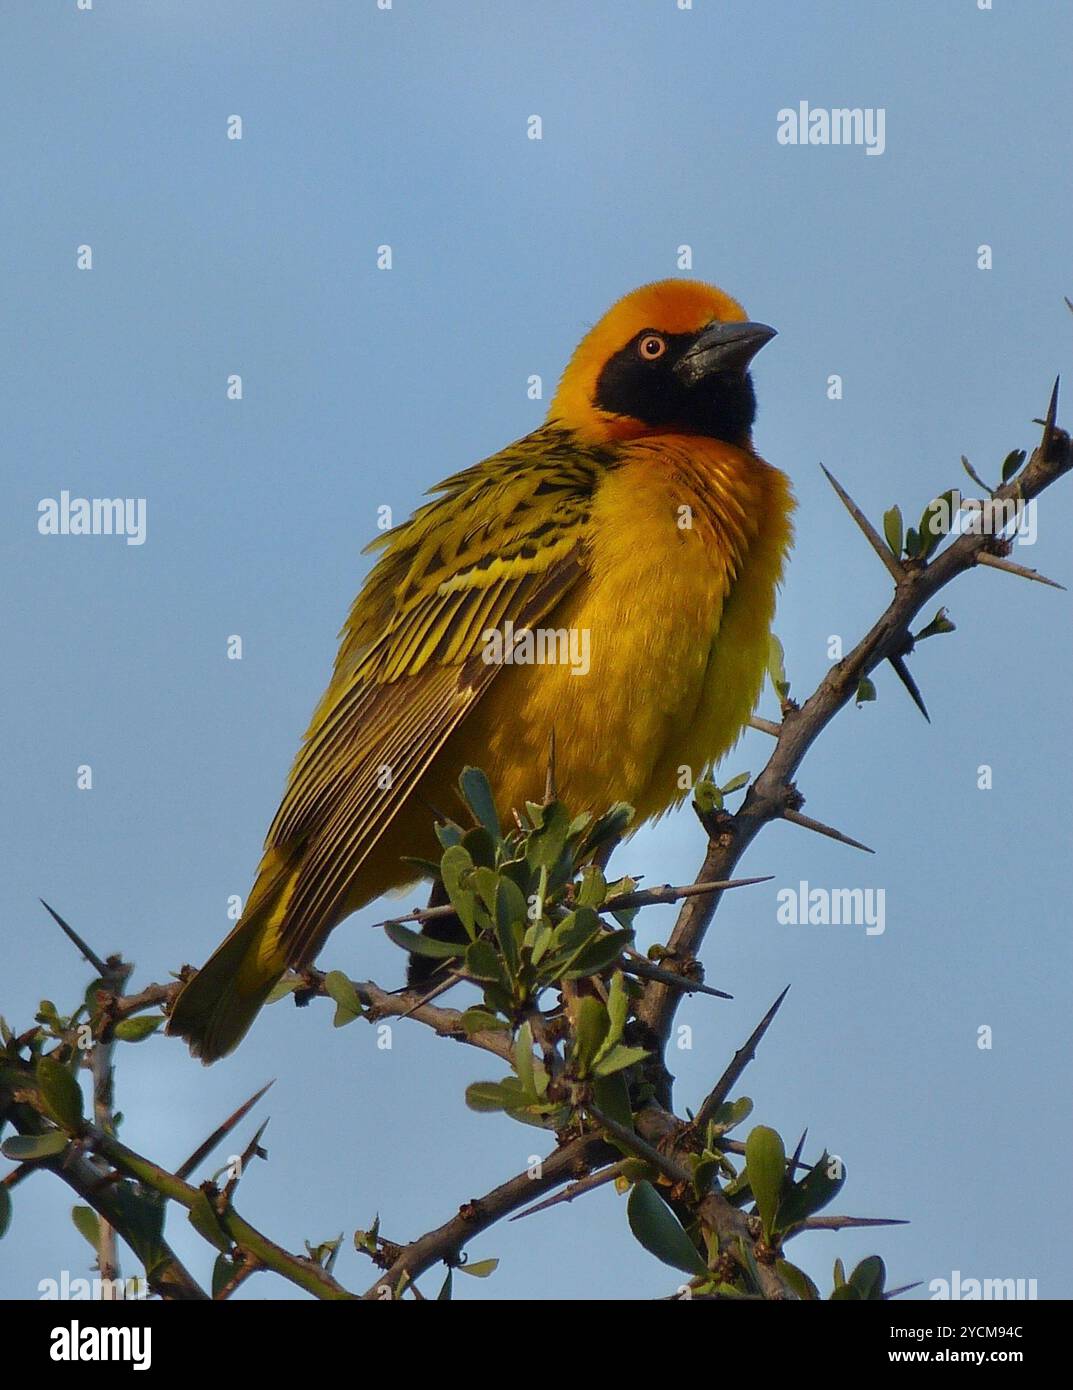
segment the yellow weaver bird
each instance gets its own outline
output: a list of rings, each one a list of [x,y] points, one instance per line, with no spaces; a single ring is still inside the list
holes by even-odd
[[[748,320],[741,306],[713,285],[668,279],[642,287],[619,301],[583,338],[564,373],[545,424],[512,445],[434,487],[434,498],[368,548],[381,552],[346,621],[332,679],[311,721],[268,835],[257,877],[238,925],[175,1000],[168,1027],[207,1063],[234,1049],[284,971],[309,964],[332,929],[353,911],[416,877],[401,856],[440,857],[429,808],[457,805],[457,777],[468,764],[482,767],[504,809],[542,798],[549,737],[556,730],[556,792],[572,811],[600,813],[616,799],[635,806],[637,825],[683,800],[682,767],[698,776],[734,744],[756,704],[764,677],[776,592],[791,539],[792,494],[786,476],[756,455],[750,439],[756,404],[748,364],[775,330]],[[527,631],[581,634],[587,661],[529,664],[489,658],[493,638]]]

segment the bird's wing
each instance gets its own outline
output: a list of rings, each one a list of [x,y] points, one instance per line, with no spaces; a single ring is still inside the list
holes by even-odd
[[[500,666],[482,660],[483,633],[510,620],[516,629],[538,623],[584,574],[589,502],[607,458],[571,444],[561,431],[544,429],[440,485],[440,495],[402,525],[373,543],[384,551],[354,605],[347,624],[332,681],[310,725],[267,840],[266,849],[297,850],[299,867],[281,935],[293,959],[338,909],[356,872],[443,744],[494,679]]]

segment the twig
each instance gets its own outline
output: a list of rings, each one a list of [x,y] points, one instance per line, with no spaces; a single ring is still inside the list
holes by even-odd
[[[619,1157],[599,1134],[585,1134],[566,1143],[546,1158],[535,1177],[527,1169],[481,1198],[466,1202],[450,1220],[399,1250],[388,1268],[364,1295],[366,1300],[380,1300],[387,1294],[393,1299],[402,1279],[411,1282],[437,1262],[456,1263],[463,1248],[475,1236],[539,1194],[586,1173],[594,1166]]]

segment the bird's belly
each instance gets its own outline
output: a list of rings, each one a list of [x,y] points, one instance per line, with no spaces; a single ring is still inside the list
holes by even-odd
[[[709,566],[687,565],[690,548],[679,546],[673,543],[636,560],[630,572],[595,578],[569,597],[534,635],[528,660],[503,667],[477,709],[437,760],[444,773],[472,762],[486,770],[503,811],[543,797],[551,734],[554,729],[556,790],[572,811],[602,812],[612,800],[626,800],[643,820],[680,800],[707,762],[723,750],[705,700],[717,694],[706,689],[706,674],[723,604],[721,575]]]

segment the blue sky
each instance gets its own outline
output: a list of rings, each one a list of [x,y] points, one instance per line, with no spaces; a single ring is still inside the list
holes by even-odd
[[[961,453],[991,477],[1010,448],[1032,445],[1055,371],[1069,367],[1069,11],[1036,0],[883,4],[629,0],[423,3],[130,0],[9,4],[0,18],[4,290],[2,581],[4,624],[0,1011],[24,1029],[42,995],[70,1008],[88,976],[36,902],[43,895],[102,952],[122,950],[142,984],[205,957],[227,930],[227,896],[246,892],[299,735],[322,688],[382,504],[405,516],[430,484],[536,426],[572,346],[611,302],[638,283],[676,273],[677,248],[780,335],[756,363],[757,448],[795,480],[799,535],[777,619],[795,694],[822,678],[831,634],[852,643],[885,605],[890,583],[820,474],[821,459],[874,518],[896,500],[911,517],[937,492],[962,483]],[[1036,1278],[1041,1298],[1073,1294],[1069,1228],[1071,659],[1069,595],[977,571],[945,594],[957,634],[926,643],[912,661],[933,715],[928,727],[886,670],[874,704],[844,712],[811,753],[799,779],[811,812],[875,846],[873,859],[784,825],[764,832],[741,868],[776,880],[728,898],[703,950],[709,978],[735,999],[686,1003],[694,1047],[672,1056],[680,1106],[695,1105],[784,984],[791,994],[744,1085],[762,1121],[845,1158],[841,1211],[910,1218],[911,1226],[799,1241],[796,1258],[828,1289],[832,1261],[881,1252],[894,1283],[962,1276]],[[270,1076],[269,1161],[242,1184],[241,1210],[290,1248],[381,1220],[389,1238],[412,1238],[515,1171],[543,1147],[538,1132],[464,1109],[464,1085],[499,1074],[496,1063],[401,1023],[387,1052],[364,1024],[333,1032],[328,1007],[280,1005],[264,1016],[238,1054],[206,1072],[164,1038],[122,1050],[117,1081],[126,1142],[172,1164]],[[622,1200],[608,1190],[474,1241],[472,1258],[500,1257],[493,1281],[456,1280],[456,1297],[651,1296],[677,1282],[631,1241]],[[0,1267],[0,1296],[35,1297],[38,1280],[87,1267],[66,1189],[43,1177],[21,1184]],[[38,502],[71,494],[147,499],[147,541],[38,535]],[[885,151],[778,144],[777,112],[802,102],[886,110]],[[886,932],[778,923],[777,889],[811,885],[886,888]],[[691,879],[704,847],[688,810],[637,835],[620,863],[654,882]],[[320,962],[395,985],[404,959],[366,926],[385,914],[372,906],[334,934]],[[1044,497],[1036,543],[1017,558],[1069,584],[1069,484]],[[767,740],[750,732],[724,769],[759,771]],[[168,1232],[201,1274],[205,1247],[176,1215]],[[361,1288],[372,1271],[347,1244],[336,1273]],[[639,918],[642,943],[665,938],[671,916],[655,908]],[[244,660],[226,660],[228,635],[243,636]],[[228,374],[242,374],[243,400],[226,399]],[[544,377],[545,401],[526,397],[531,373]],[[76,790],[76,767],[89,763],[94,789]],[[75,269],[78,246],[92,245],[93,270]],[[230,115],[242,115],[243,140],[225,138]],[[266,1277],[250,1295],[292,1292]]]

